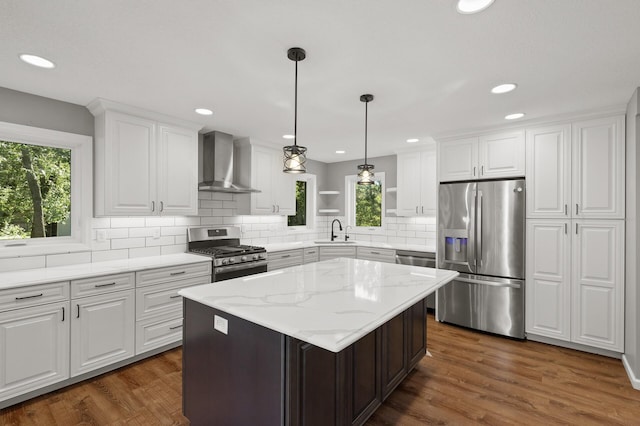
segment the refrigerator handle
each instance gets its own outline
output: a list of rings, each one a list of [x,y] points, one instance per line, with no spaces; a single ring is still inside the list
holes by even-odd
[[[476,262],[478,267],[482,268],[482,212],[483,208],[482,203],[482,191],[477,191],[476,229]]]

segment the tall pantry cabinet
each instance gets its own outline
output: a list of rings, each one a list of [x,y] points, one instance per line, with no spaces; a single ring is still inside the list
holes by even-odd
[[[624,128],[624,116],[619,115],[527,129],[526,136],[527,162],[526,169],[527,189],[526,279],[526,330],[529,336],[542,336],[617,352],[624,352],[624,195],[625,191]]]

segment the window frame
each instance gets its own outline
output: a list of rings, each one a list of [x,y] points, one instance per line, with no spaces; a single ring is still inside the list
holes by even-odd
[[[304,174],[296,175],[294,181],[305,181],[307,185],[306,186],[306,225],[290,226],[287,223],[287,230],[315,230],[316,214],[316,208],[317,178],[315,174],[304,173]]]
[[[56,148],[71,149],[71,236],[25,239],[0,240],[0,258],[40,255],[55,254],[90,250],[91,224],[93,209],[93,138],[89,136],[5,122],[0,122],[0,139],[6,141],[34,145],[46,146]]]
[[[349,175],[345,176],[345,206],[346,226],[350,226],[356,233],[373,234],[384,233],[386,230],[386,189],[385,172],[375,172],[375,180],[380,180],[382,187],[381,218],[381,227],[367,227],[355,226],[356,219],[355,196],[356,196],[355,185],[357,185],[358,177],[357,175]]]

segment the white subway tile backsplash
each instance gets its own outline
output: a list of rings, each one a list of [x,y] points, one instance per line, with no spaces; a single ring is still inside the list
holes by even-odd
[[[99,262],[106,261],[127,259],[129,255],[129,249],[121,249],[119,250],[95,251],[92,252],[92,256],[91,261],[94,262]]]
[[[236,216],[229,216],[227,217],[223,217],[223,224],[232,225],[239,225],[242,223],[242,219]]]
[[[181,236],[175,236],[175,243],[178,244],[186,244],[187,242],[187,236],[185,235]]]
[[[111,228],[122,228],[141,227],[145,227],[145,218],[127,217],[111,217]]]
[[[0,259],[0,272],[7,272],[28,269],[42,268],[46,267],[46,256],[27,256],[29,257],[8,258]]]
[[[175,244],[175,237],[173,236],[164,236],[159,238],[147,237],[146,240],[146,247],[162,246],[171,245]]]
[[[199,210],[198,208],[198,214],[201,219],[201,221],[209,218],[212,216],[212,212],[211,209],[204,209],[200,208]]]
[[[142,226],[151,227],[157,226],[161,227],[170,226],[174,226],[175,224],[175,218],[170,216],[163,216],[159,217],[150,217],[146,218],[145,225]]]
[[[223,208],[227,208],[236,209],[237,207],[237,202],[234,200],[230,200],[232,201],[224,201],[222,202],[222,206]]]
[[[115,239],[111,241],[111,249],[136,248],[145,247],[145,238],[139,237],[141,238],[131,238]]]
[[[223,201],[217,200],[200,200],[200,208],[222,208],[223,206]]]
[[[46,255],[46,267],[50,267],[70,265],[76,264],[87,263],[91,263],[91,251],[86,252],[68,253],[64,254]]]
[[[115,229],[111,229],[107,230],[106,235],[107,233],[107,239],[115,239],[128,238],[129,236],[129,229],[127,228],[117,228]]]
[[[160,233],[161,228],[156,226],[157,227],[153,227],[133,228],[129,229],[129,237],[151,237],[156,233]]]
[[[216,216],[227,217],[232,217],[238,222],[236,223],[241,223],[241,218],[240,220],[237,216],[233,216],[234,212],[233,209],[217,208],[212,208],[212,215]]]
[[[211,192],[203,191],[199,191],[198,194],[198,199],[201,200],[208,200],[212,199],[212,194]]]
[[[150,256],[158,256],[162,253],[160,247],[145,247],[143,248],[133,248],[129,249],[129,258],[145,257]]]
[[[207,217],[201,217],[201,225],[205,226],[208,225],[219,225],[223,224],[223,219],[220,217],[209,216]]]
[[[199,226],[200,224],[200,217],[196,216],[191,216],[187,217],[175,217],[175,226],[188,226],[190,227],[195,226]]]
[[[111,218],[106,217],[104,218],[92,218],[92,228],[110,228],[111,226]]]
[[[161,253],[162,255],[171,254],[183,253],[187,251],[187,247],[186,244],[181,244],[177,245],[163,246],[161,248]]]
[[[91,250],[94,251],[109,251],[111,248],[111,244],[110,240],[107,240],[99,242],[95,240],[91,240]]]
[[[225,193],[215,192],[216,193],[212,193],[212,199],[217,200],[226,201],[233,200],[233,194],[229,193]]]
[[[183,226],[176,226],[174,227],[162,227],[161,230],[161,235],[164,236],[186,236],[187,232],[187,227]]]

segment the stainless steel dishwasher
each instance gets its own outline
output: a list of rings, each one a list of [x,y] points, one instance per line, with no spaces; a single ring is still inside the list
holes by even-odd
[[[419,266],[432,268],[436,268],[436,256],[434,252],[409,251],[405,250],[396,250],[396,263],[414,266]],[[427,297],[426,302],[428,309],[435,309],[435,292]]]

